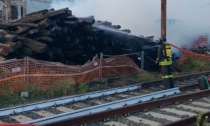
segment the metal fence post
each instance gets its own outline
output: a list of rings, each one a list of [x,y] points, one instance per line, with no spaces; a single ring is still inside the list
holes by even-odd
[[[24,65],[23,63],[24,67],[24,70],[23,68],[24,72],[23,74],[24,76],[24,82],[25,86],[23,91],[21,93],[21,97],[28,97],[28,93],[30,88],[29,81],[29,74],[28,76],[29,72],[28,74],[29,70],[29,58],[27,57],[25,58],[24,59]]]
[[[144,51],[142,51],[141,54],[141,69],[144,69]]]
[[[26,62],[27,60],[26,65],[27,65],[26,68],[26,75],[27,81],[28,89],[30,89],[29,78],[29,60],[30,60],[27,56],[26,58]]]
[[[100,57],[99,70],[99,77],[101,80],[102,74],[102,65],[103,53],[100,53]]]

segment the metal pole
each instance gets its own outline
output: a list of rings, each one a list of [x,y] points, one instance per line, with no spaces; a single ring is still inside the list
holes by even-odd
[[[102,74],[102,65],[103,53],[100,53],[100,58],[99,71],[99,77],[101,80]]]
[[[142,51],[141,56],[141,69],[144,70],[144,51]]]
[[[167,18],[166,20],[167,12],[167,0],[161,0],[161,37],[166,37],[166,22]]]
[[[27,80],[28,90],[32,88],[31,87],[29,80],[29,59],[30,61],[29,57],[26,57],[27,65],[26,69],[27,67],[27,72],[26,70],[27,74],[26,72],[27,76]]]

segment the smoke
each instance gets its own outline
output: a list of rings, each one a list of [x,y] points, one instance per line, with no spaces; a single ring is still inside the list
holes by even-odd
[[[64,0],[60,1],[61,0],[55,0],[52,5],[51,7],[57,9],[59,9],[68,6],[70,10],[72,10],[73,14],[77,16],[85,16],[94,15],[94,16],[96,20],[109,21],[113,23],[111,24],[121,25],[123,29],[128,29],[132,30],[132,33],[138,35],[142,35],[146,36],[155,34],[151,31],[151,26],[153,25],[153,21],[159,18],[160,16],[160,4],[157,0],[153,0],[149,2],[148,1],[148,0],[75,0],[76,2],[68,0]]]
[[[134,35],[138,35],[149,36],[154,35],[156,39],[160,37],[160,11],[161,5],[160,0],[54,0],[51,5],[51,8],[60,9],[68,6],[71,11],[72,9],[73,15],[79,17],[83,17],[93,15],[96,20],[109,21],[116,25],[121,25],[122,29],[130,29]],[[167,0],[167,18],[172,20],[168,20],[167,33],[167,39],[168,41],[177,45],[182,45],[184,42],[193,40],[197,36],[205,34],[209,35],[210,31],[210,22],[209,17],[210,7],[209,0]]]
[[[182,46],[183,45],[187,43],[193,42],[194,40],[198,39],[198,37],[202,35],[206,35],[209,36],[210,32],[210,20],[208,12],[210,11],[210,9],[208,5],[209,0],[168,0],[168,12],[167,17],[169,18],[178,19],[178,22],[175,23],[168,27],[167,31],[168,35],[167,36],[168,40],[174,43],[174,44]]]

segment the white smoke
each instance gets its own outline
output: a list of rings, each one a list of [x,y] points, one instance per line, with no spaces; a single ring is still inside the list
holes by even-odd
[[[96,20],[109,21],[113,23],[113,24],[120,25],[125,29],[131,29],[133,34],[140,35],[154,35],[152,34],[150,26],[154,25],[153,24],[153,21],[160,17],[160,7],[160,3],[156,0],[149,0],[151,2],[147,2],[148,0],[74,0],[77,2],[70,2],[70,0],[54,0],[54,1],[51,7],[57,9],[59,9],[65,7],[69,7],[70,10],[72,10],[73,14],[77,16],[85,16],[94,15],[94,16]],[[156,6],[153,5],[158,5]],[[152,6],[151,8],[149,7]]]
[[[192,42],[197,39],[201,35],[209,35],[210,33],[210,20],[208,12],[210,11],[210,9],[208,5],[209,0],[168,0],[168,12],[167,17],[169,18],[178,19],[182,21],[182,24],[180,25],[177,24],[170,27],[168,27],[167,32],[168,35],[167,36],[168,40],[178,45],[183,45],[186,43]]]
[[[156,21],[160,19],[160,11],[161,5],[160,0],[54,0],[52,4],[51,3],[51,8],[60,9],[65,7],[69,7],[69,8],[75,16],[80,17],[94,15],[96,20],[109,21],[117,25],[121,25],[123,29],[129,29],[133,32],[131,33],[137,35],[149,36],[154,35],[156,39],[160,37],[160,22]],[[210,34],[210,14],[209,16],[210,8],[210,0],[167,0],[167,18],[172,19],[179,20],[173,24],[172,24],[167,27],[167,38],[169,42],[177,43],[175,45],[180,45],[187,40],[193,39],[197,36],[204,34]]]

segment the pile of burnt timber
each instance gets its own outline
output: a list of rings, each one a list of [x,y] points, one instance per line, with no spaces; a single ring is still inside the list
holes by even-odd
[[[23,58],[27,56],[32,58],[51,61],[62,62],[66,64],[83,64],[89,60],[97,54],[101,53],[113,55],[118,54],[130,53],[135,52],[140,52],[144,44],[155,45],[149,39],[141,37],[133,36],[129,34],[130,30],[120,30],[120,25],[113,25],[109,22],[95,21],[94,17],[92,16],[84,18],[79,18],[73,15],[67,7],[63,9],[57,10],[49,9],[51,10],[43,10],[26,15],[26,17],[14,22],[0,24],[0,61],[13,58]]]

